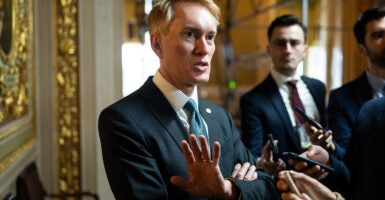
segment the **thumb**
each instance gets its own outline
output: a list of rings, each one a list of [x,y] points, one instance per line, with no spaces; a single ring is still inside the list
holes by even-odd
[[[189,185],[187,180],[182,177],[178,176],[173,176],[170,178],[170,182],[176,186],[181,188],[186,191],[188,190],[188,185]]]

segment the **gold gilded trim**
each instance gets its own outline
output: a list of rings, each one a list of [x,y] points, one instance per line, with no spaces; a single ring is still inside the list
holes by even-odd
[[[12,126],[8,129],[4,130],[6,131],[0,132],[0,141],[7,137],[8,136],[12,134],[18,130],[19,130],[25,126],[32,123],[32,119],[30,117],[29,119],[21,121],[22,122],[15,124],[17,125]]]
[[[56,80],[55,89],[56,130],[57,164],[58,168],[57,170],[58,190],[62,192],[76,192],[81,190],[80,142],[79,129],[80,131],[79,95],[79,69],[78,62],[79,58],[78,51],[78,2],[75,0],[57,0],[55,9],[56,23],[55,31],[56,35],[55,46],[56,51],[55,58],[55,76]]]
[[[31,1],[25,0],[19,0],[15,1],[11,0],[3,0],[0,6],[0,90],[0,126],[3,126],[23,117],[28,115],[31,111],[32,98],[32,85],[33,85],[31,77],[33,60],[33,19]]]
[[[8,156],[2,160],[0,162],[0,174],[6,169],[19,158],[26,152],[31,149],[33,145],[37,142],[37,140],[36,136],[34,136],[31,138],[21,146],[14,151]]]

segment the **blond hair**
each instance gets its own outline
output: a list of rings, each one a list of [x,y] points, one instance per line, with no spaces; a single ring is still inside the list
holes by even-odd
[[[147,24],[150,34],[157,33],[166,33],[168,29],[168,27],[173,18],[174,14],[175,5],[180,2],[190,2],[199,4],[207,8],[217,21],[217,24],[219,24],[220,13],[220,9],[216,3],[212,0],[159,0],[154,6],[151,11],[147,19]]]

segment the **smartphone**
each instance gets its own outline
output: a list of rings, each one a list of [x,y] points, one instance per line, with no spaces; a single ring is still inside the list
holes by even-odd
[[[335,172],[335,169],[334,169],[330,167],[315,161],[301,156],[295,153],[291,152],[283,152],[282,155],[285,159],[291,159],[299,161],[303,161],[307,163],[308,165],[308,167],[312,167],[316,165],[318,165],[323,169],[328,172]]]
[[[304,117],[307,122],[308,122],[313,126],[320,130],[323,130],[323,127],[318,123],[317,122],[306,115],[305,111],[304,111],[300,108],[299,107],[295,107],[295,110]]]
[[[286,183],[287,183],[291,191],[294,192],[297,196],[301,197],[301,194],[299,190],[295,184],[291,176],[289,171],[286,171],[284,176],[285,176],[284,178]]]
[[[269,140],[272,148],[271,147],[273,154],[273,159],[275,162],[278,161],[279,157],[279,151],[278,147],[276,143],[274,143],[274,139],[271,133],[267,134]]]

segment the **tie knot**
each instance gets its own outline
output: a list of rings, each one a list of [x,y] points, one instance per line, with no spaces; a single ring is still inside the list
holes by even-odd
[[[184,107],[186,109],[191,112],[196,111],[197,113],[197,106],[193,99],[190,98],[186,103]]]
[[[291,81],[287,81],[287,85],[288,84],[293,87],[296,87],[297,80],[289,80]]]

